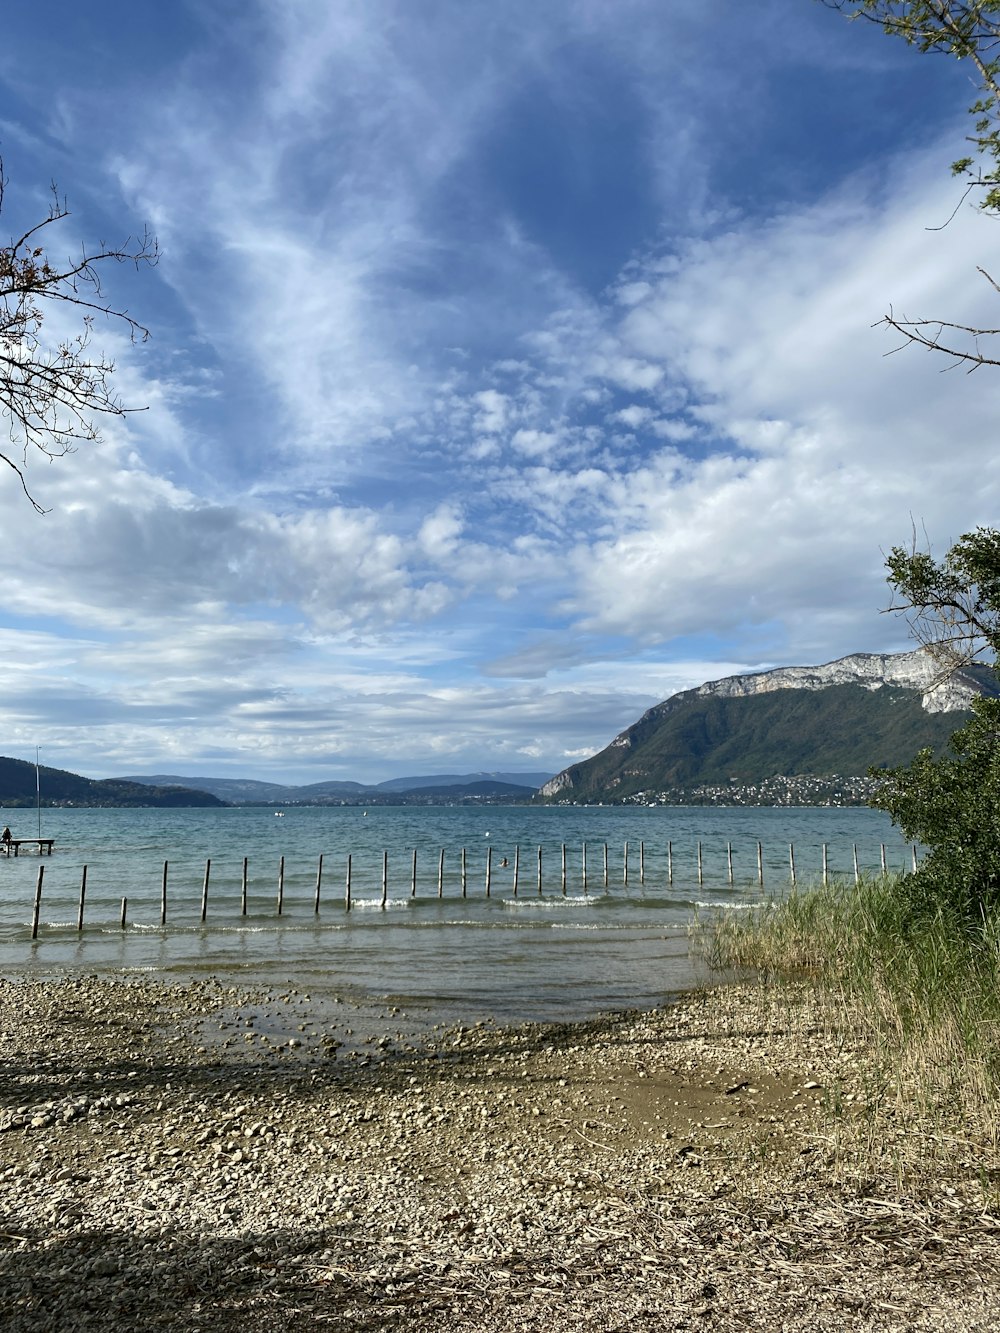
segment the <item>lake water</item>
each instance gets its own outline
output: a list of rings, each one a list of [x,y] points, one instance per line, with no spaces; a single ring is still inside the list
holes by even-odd
[[[209,975],[248,985],[291,987],[357,1004],[400,1007],[452,1021],[579,1018],[614,1009],[656,1006],[700,977],[688,956],[686,931],[698,909],[738,910],[789,888],[791,843],[799,885],[820,880],[825,843],[830,875],[853,875],[854,847],[862,870],[879,871],[884,844],[889,870],[909,869],[912,852],[882,813],[862,808],[418,807],[234,808],[180,810],[41,810],[41,835],[56,840],[52,857],[0,858],[0,973],[5,976],[81,973],[162,974],[170,980]],[[36,837],[39,818],[33,809],[0,811],[16,837]],[[30,936],[39,867],[44,867],[37,939]],[[83,930],[77,928],[83,867],[87,875]],[[164,861],[167,865],[167,920],[160,924]],[[351,864],[351,909],[345,903],[348,856]],[[246,916],[242,912],[244,857],[247,862]],[[759,882],[757,842],[762,845],[763,890]],[[201,905],[210,861],[204,923]],[[126,927],[121,927],[122,898],[127,898]],[[487,853],[492,879],[486,895]]]

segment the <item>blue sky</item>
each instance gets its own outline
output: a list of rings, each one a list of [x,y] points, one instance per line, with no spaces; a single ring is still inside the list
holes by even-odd
[[[809,0],[362,0],[243,0],[98,7],[45,0],[7,13],[0,57],[0,146],[8,179],[3,234],[43,215],[52,179],[71,206],[57,244],[119,240],[149,224],[163,251],[155,271],[107,273],[108,290],[153,332],[134,348],[113,326],[96,326],[94,342],[115,358],[122,397],[149,410],[106,425],[103,442],[56,461],[28,459],[28,483],[49,512],[41,518],[0,477],[0,709],[6,753],[97,776],[149,772],[375,781],[404,773],[558,769],[590,754],[668,694],[726,674],[908,647],[905,624],[887,615],[882,552],[925,529],[936,550],[998,514],[1000,376],[962,374],[872,328],[887,310],[996,325],[995,304],[975,265],[993,263],[995,223],[958,204],[948,164],[962,153],[974,89],[959,64],[916,53]]]

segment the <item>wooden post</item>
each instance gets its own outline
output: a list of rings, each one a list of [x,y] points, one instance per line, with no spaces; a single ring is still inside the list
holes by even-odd
[[[241,916],[245,917],[247,914],[248,872],[248,858],[244,857],[242,863],[241,886]]]
[[[789,846],[790,879],[792,887],[796,887],[796,869],[795,862],[794,845],[790,841]]]
[[[201,923],[206,922],[207,910],[208,890],[210,874],[211,861],[209,858],[206,863],[203,885],[201,904]]]
[[[488,899],[491,895],[491,873],[492,851],[492,845],[489,844],[487,852],[485,886],[485,895]]]
[[[881,872],[884,877],[887,874],[886,847],[883,842],[880,846]]]
[[[629,843],[625,840],[623,852],[623,884],[626,890],[628,886],[629,864]]]
[[[542,863],[543,855],[542,846],[539,845],[537,851],[537,890],[539,898],[543,896],[542,875]]]
[[[31,936],[33,940],[37,938],[39,921],[40,908],[44,870],[44,865],[40,864],[38,870],[34,899],[32,919]]]
[[[645,881],[645,864],[644,841],[640,841],[640,885],[644,885]]]
[[[567,888],[567,860],[566,843],[561,844],[561,892],[562,896],[566,896]]]
[[[437,895],[440,900],[443,896],[444,862],[445,852],[442,847],[439,857],[438,880],[438,893]]]
[[[277,915],[282,915],[284,890],[284,873],[285,859],[283,854],[279,861],[278,893],[277,900]]]
[[[167,890],[168,868],[168,861],[164,860],[163,867],[161,885],[161,898],[160,921],[161,926],[166,925],[167,913]],[[82,918],[82,892],[81,894],[81,920]],[[86,871],[84,867],[84,876]]]
[[[606,841],[603,846],[603,877],[604,889],[607,890],[609,885],[608,870],[608,846]]]
[[[382,884],[381,909],[386,911],[387,901],[388,879],[388,857],[387,850],[383,850],[382,877]]]
[[[860,882],[860,878],[857,843],[853,844],[853,858],[854,880],[856,885]]]
[[[828,882],[828,845],[824,842],[822,845],[822,881],[825,886]]]
[[[674,877],[673,872],[673,863],[672,840],[668,840],[667,852],[668,858],[668,883],[672,886]]]
[[[467,849],[463,846],[461,850],[461,885],[462,897],[464,900],[467,896]]]
[[[121,902],[121,906],[120,927],[123,932],[126,928],[127,905],[128,901],[127,897],[122,897]]]
[[[77,927],[78,933],[82,931],[83,927],[87,877],[87,866],[83,865],[82,872],[79,905],[77,923]]]
[[[701,840],[697,841],[697,875],[699,887],[703,884],[703,848]]]
[[[352,875],[352,854],[349,853],[347,859],[346,877],[345,898],[345,910],[350,913],[351,907]]]
[[[316,882],[314,900],[314,914],[318,915],[320,910],[320,902],[322,878],[324,855],[321,853],[319,857]]]
[[[587,854],[587,845],[585,840],[582,845],[582,885],[584,894],[588,895]]]
[[[731,842],[727,842],[727,876],[729,885],[733,887],[734,881],[734,874],[733,865],[732,846]]]
[[[516,899],[518,895],[519,875],[519,844],[516,843],[515,850],[513,886],[513,895]]]
[[[764,881],[763,872],[763,868],[762,845],[758,840],[757,847],[758,881],[760,886],[763,886]]]
[[[412,854],[411,885],[411,898],[416,898],[417,882],[417,849],[414,848]]]

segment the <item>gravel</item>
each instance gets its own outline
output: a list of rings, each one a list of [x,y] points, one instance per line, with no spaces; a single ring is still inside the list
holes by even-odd
[[[264,995],[210,981],[181,987],[95,978],[0,984],[0,1328],[28,1332],[103,1329],[334,1330],[994,1329],[1000,1321],[998,1153],[980,1126],[918,1116],[889,1084],[856,1014],[832,1016],[809,991],[730,986],[682,998],[674,1007],[574,1024],[438,1029],[419,1044],[392,1026],[357,1043],[334,1007],[294,992]]]

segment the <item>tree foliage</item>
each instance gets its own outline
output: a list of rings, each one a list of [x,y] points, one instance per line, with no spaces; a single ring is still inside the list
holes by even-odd
[[[960,667],[977,664],[993,665],[1000,656],[1000,532],[991,528],[980,528],[961,537],[940,562],[914,546],[893,548],[886,561],[889,582],[895,593],[889,610],[907,615],[914,638],[930,651],[942,666],[942,676],[947,676]]]
[[[968,110],[974,119],[973,133],[968,136],[971,152],[952,163],[952,174],[965,182],[965,190],[954,211],[971,195],[978,198],[979,207],[993,215],[1000,215],[1000,0],[820,0],[826,6],[855,19],[869,21],[924,53],[949,55],[971,66],[978,94]],[[912,318],[891,310],[880,323],[902,335],[905,345],[913,344],[945,354],[970,371],[984,365],[1000,365],[1000,328],[987,328],[939,318]],[[985,268],[977,267],[986,282],[1000,294],[1000,285]]]
[[[30,493],[24,470],[33,449],[50,459],[71,452],[79,442],[100,439],[97,421],[103,416],[123,416],[129,411],[113,389],[114,363],[90,346],[96,317],[124,326],[133,341],[149,338],[148,330],[104,296],[101,269],[109,263],[155,264],[158,259],[157,241],[147,233],[116,246],[83,247],[77,255],[61,261],[51,258],[50,231],[71,215],[53,185],[51,205],[46,216],[0,248],[0,417],[6,426],[10,445],[0,449],[0,460],[15,472],[30,503],[41,512],[41,507]],[[66,308],[79,317],[78,332],[68,336],[61,330],[50,336],[45,317]],[[0,161],[0,215],[7,184]]]
[[[915,899],[935,908],[956,909],[970,921],[981,921],[985,913],[1000,906],[1000,698],[981,698],[973,701],[973,719],[951,737],[948,756],[936,760],[931,750],[922,750],[910,765],[874,774],[882,780],[871,804],[888,812],[907,838],[919,841],[930,849],[913,883]],[[892,609],[908,615],[915,637],[937,657],[945,677],[961,666],[975,663],[995,666],[1000,648],[1000,530],[980,528],[961,537],[940,561],[918,549],[894,548],[887,559],[888,579],[895,592]]]
[[[973,701],[973,719],[951,737],[951,754],[937,760],[930,750],[922,750],[908,767],[880,772],[881,783],[871,804],[888,812],[907,838],[921,842],[930,849],[914,879],[913,898],[922,906],[956,910],[974,925],[1000,905],[1000,700],[981,698]]]

